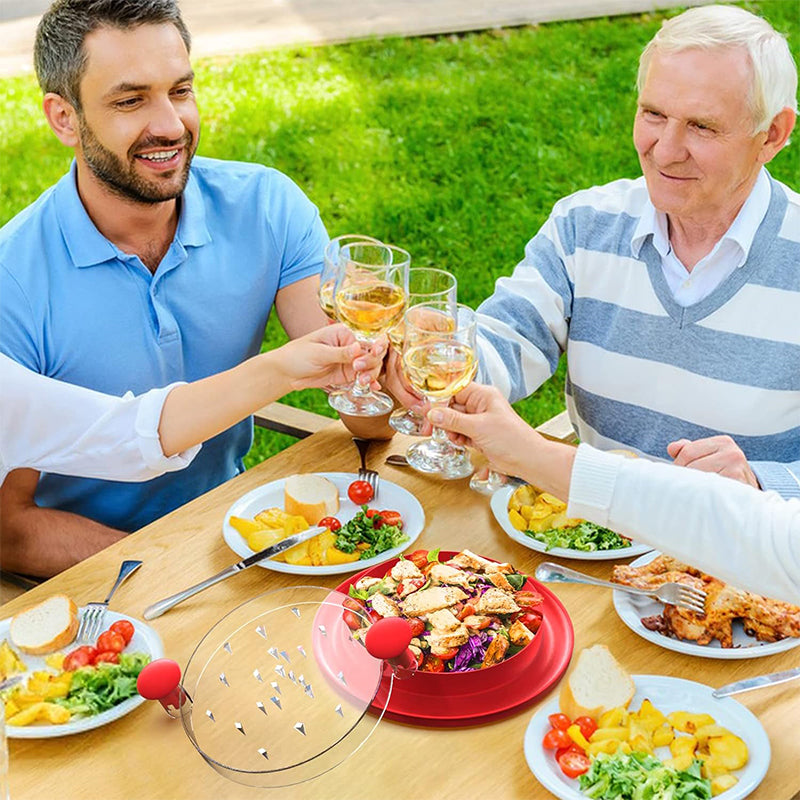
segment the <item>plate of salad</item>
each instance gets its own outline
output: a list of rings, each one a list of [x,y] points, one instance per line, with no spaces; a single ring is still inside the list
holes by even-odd
[[[109,610],[104,617],[104,627],[97,641],[91,645],[81,646],[74,642],[53,654],[38,656],[15,652],[25,670],[18,674],[22,680],[0,693],[6,709],[6,720],[12,719],[17,706],[22,709],[29,705],[31,688],[39,692],[43,684],[67,681],[68,690],[64,696],[49,697],[46,702],[58,707],[57,713],[46,714],[44,720],[25,725],[6,724],[7,738],[51,738],[79,733],[106,725],[128,714],[145,701],[136,691],[136,678],[145,664],[164,655],[162,642],[157,632],[143,622]],[[4,641],[3,647],[15,650],[9,643],[10,618],[0,621],[0,641]],[[66,722],[48,723],[47,717],[62,716],[62,708],[70,713]],[[98,644],[104,647],[121,648],[97,650]],[[92,663],[97,656],[102,656],[96,663]]]
[[[663,764],[674,755],[668,746],[656,746],[652,755],[641,752],[590,755],[588,761],[591,765],[584,774],[575,775],[570,759],[545,741],[561,717],[558,697],[541,706],[531,720],[524,735],[524,750],[526,761],[537,780],[549,791],[563,800],[631,800],[635,797],[650,800],[711,800],[711,780],[703,777],[698,759],[684,770]],[[766,775],[771,755],[769,738],[755,715],[733,698],[713,698],[713,688],[696,682],[664,676],[633,675],[636,690],[627,710],[642,712],[645,705],[674,721],[677,713],[697,719],[705,715],[709,733],[721,733],[719,726],[741,740],[746,747],[745,764],[730,771],[732,785],[717,796],[725,800],[742,800],[752,793]],[[676,738],[688,738],[689,734],[675,729]],[[557,762],[559,752],[567,768]],[[574,722],[581,724],[588,718],[580,718]]]
[[[650,546],[637,543],[615,532],[585,520],[571,520],[566,517],[566,503],[528,485],[520,487],[508,486],[496,491],[491,498],[491,510],[497,521],[509,537],[532,550],[554,556],[582,560],[608,560],[638,556],[651,550]],[[532,520],[523,518],[518,509],[529,515],[534,515]],[[537,530],[519,530],[527,525]]]
[[[329,575],[356,572],[397,556],[418,538],[424,528],[425,516],[421,504],[411,493],[394,483],[381,479],[377,496],[369,499],[353,495],[356,499],[366,501],[356,503],[351,499],[349,490],[358,477],[350,473],[316,473],[331,481],[339,491],[339,509],[334,516],[324,519],[334,521],[335,547],[345,553],[359,555],[357,559],[344,563],[330,563],[318,565],[295,564],[273,558],[259,562],[258,566],[284,573],[303,575]],[[232,518],[246,519],[254,518],[266,509],[283,508],[285,479],[280,479],[258,487],[240,498],[227,510],[223,526],[223,537],[230,548],[241,557],[248,557],[255,552],[244,537],[231,523]]]

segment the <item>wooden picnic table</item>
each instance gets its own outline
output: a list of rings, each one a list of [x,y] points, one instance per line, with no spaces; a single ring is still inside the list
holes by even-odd
[[[68,593],[79,605],[104,597],[123,558],[143,559],[143,568],[121,587],[111,604],[114,609],[141,619],[142,610],[154,601],[216,573],[237,559],[222,538],[222,521],[230,504],[259,485],[299,471],[356,471],[359,457],[339,422],[312,435],[252,469],[1,607],[2,619],[55,592]],[[524,758],[522,744],[526,726],[537,707],[558,692],[554,690],[503,720],[462,728],[424,728],[383,719],[364,747],[338,767],[307,784],[276,790],[272,796],[287,800],[401,797],[533,799],[552,797],[533,777]],[[223,779],[203,761],[185,734],[180,722],[169,718],[158,703],[146,703],[118,721],[86,733],[57,739],[9,739],[11,796],[17,800],[99,797],[106,799],[254,798],[257,790]],[[574,624],[576,649],[605,642],[630,673],[666,675],[691,679],[711,686],[796,666],[797,650],[758,659],[728,661],[691,657],[656,646],[631,632],[615,614],[610,591],[583,585],[559,585],[556,589]],[[486,498],[468,490],[466,481],[446,482],[405,469],[381,465],[386,454],[403,452],[411,439],[398,435],[393,440],[374,444],[369,459],[384,477],[412,491],[425,508],[426,527],[414,547],[470,550],[508,562],[530,575],[545,557],[511,540],[493,518]],[[222,615],[245,600],[267,590],[299,583],[297,577],[255,567],[207,590],[150,623],[162,637],[166,654],[185,666],[198,641]],[[739,699],[757,715],[769,736],[773,755],[767,776],[752,797],[764,800],[788,800],[800,792],[795,684],[743,694]],[[570,565],[607,578],[611,562],[576,562]],[[339,584],[344,576],[314,577],[314,583],[330,588]]]

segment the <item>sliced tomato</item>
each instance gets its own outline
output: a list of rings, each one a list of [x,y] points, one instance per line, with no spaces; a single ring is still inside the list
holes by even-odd
[[[403,523],[399,512],[392,510],[381,510],[380,515],[385,525],[395,526],[402,528]]]
[[[532,633],[536,633],[540,628],[542,620],[542,616],[539,612],[533,611],[525,611],[519,615],[518,620],[522,622]]]
[[[543,597],[535,592],[527,590],[521,590],[514,593],[514,599],[519,607],[525,610],[531,609],[543,602]]]
[[[457,614],[457,618],[462,622],[466,617],[476,615],[476,610],[474,606],[468,603],[466,603]]]
[[[358,613],[363,613],[365,609],[365,604],[362,600],[348,596],[342,602],[343,608],[349,609]]]
[[[83,667],[90,666],[93,662],[98,651],[94,647],[88,646],[81,646],[70,652],[65,658],[62,665],[63,671],[74,671]]]
[[[120,634],[123,638],[127,647],[133,637],[135,630],[133,623],[127,620],[118,620],[109,627],[109,631]]]
[[[420,636],[424,631],[426,626],[424,621],[418,618],[408,618],[407,620],[411,629],[412,638]]]
[[[439,654],[438,656],[442,661],[446,661],[451,660],[458,654],[459,648],[455,647],[444,652]]]
[[[439,673],[444,671],[444,663],[438,656],[428,655],[425,659],[421,668],[421,671]]]
[[[565,730],[557,728],[551,728],[545,735],[542,741],[542,745],[545,749],[554,750],[561,748],[568,748],[572,742]]]
[[[349,609],[345,609],[343,612],[343,620],[348,627],[352,630],[356,630],[362,627],[362,618],[353,611]]]
[[[121,634],[108,630],[101,634],[97,639],[96,646],[98,652],[122,652],[126,646],[126,642]]]
[[[318,521],[318,525],[325,527],[329,530],[334,533],[341,529],[342,526],[340,521],[336,518],[332,516],[327,516]]]
[[[556,750],[555,757],[557,762],[566,752],[574,752],[583,755],[585,754],[583,749],[573,742],[569,747],[560,748]]]
[[[558,729],[566,731],[568,727],[573,723],[566,714],[560,713],[556,713],[549,715],[548,719],[552,727]]]
[[[591,765],[590,759],[584,754],[568,750],[557,760],[563,773],[568,777],[573,779],[588,771]]]
[[[584,738],[588,740],[597,729],[598,726],[595,720],[588,716],[581,716],[574,719],[574,724],[578,725]]]
[[[417,568],[421,570],[429,563],[427,558],[428,554],[427,550],[420,549],[415,551],[410,554],[404,556],[405,559],[411,561]]]
[[[112,663],[116,664],[119,663],[119,653],[111,651],[105,651],[103,652],[99,652],[94,659],[93,663],[96,665],[102,663]]]

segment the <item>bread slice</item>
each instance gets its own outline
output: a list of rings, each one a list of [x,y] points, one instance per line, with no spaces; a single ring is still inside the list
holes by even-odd
[[[323,517],[335,515],[339,510],[339,492],[335,484],[326,477],[314,474],[296,474],[286,478],[284,492],[284,508],[287,513],[302,516],[310,526],[315,526]]]
[[[619,663],[605,645],[598,644],[582,650],[568,677],[563,683],[559,700],[561,711],[573,719],[585,715],[597,719],[604,711],[621,706],[627,707],[635,692],[635,685],[630,675]]]
[[[21,612],[12,618],[9,631],[12,642],[22,652],[33,655],[40,655],[53,652],[70,644],[75,638],[79,623],[77,605],[69,598],[61,593],[50,597],[40,603]]]

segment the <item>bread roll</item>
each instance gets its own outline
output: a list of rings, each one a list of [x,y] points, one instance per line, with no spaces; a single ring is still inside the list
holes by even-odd
[[[40,655],[53,652],[70,644],[75,638],[79,623],[77,606],[68,596],[58,594],[50,597],[40,603],[21,612],[12,619],[9,632],[12,643],[22,652],[33,655]]]
[[[284,497],[284,508],[287,513],[302,516],[310,526],[315,526],[323,517],[335,515],[339,510],[339,494],[338,489],[334,483],[325,477],[314,474],[297,474],[288,477],[285,482]]]
[[[631,677],[614,657],[606,646],[598,644],[581,651],[575,664],[567,679],[563,682],[559,700],[561,711],[572,719],[585,715],[597,719],[604,711],[621,706],[627,707],[635,692],[635,686]]]

